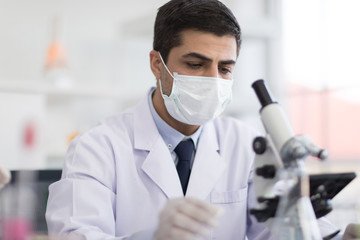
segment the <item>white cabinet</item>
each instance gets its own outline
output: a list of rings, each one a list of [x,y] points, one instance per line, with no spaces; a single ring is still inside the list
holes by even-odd
[[[43,128],[45,116],[45,100],[42,95],[30,93],[25,94],[10,92],[0,92],[0,164],[10,169],[17,169],[42,168],[46,166],[44,148],[44,135]]]

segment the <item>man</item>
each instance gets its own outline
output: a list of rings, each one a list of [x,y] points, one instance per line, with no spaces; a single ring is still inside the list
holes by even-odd
[[[50,234],[60,234],[79,235],[89,240],[108,239],[222,239],[226,240],[241,239],[270,239],[270,234],[264,225],[256,222],[248,213],[248,209],[257,202],[252,198],[252,170],[254,155],[250,145],[256,133],[235,119],[217,117],[231,100],[231,90],[234,66],[240,49],[241,37],[240,27],[230,10],[217,0],[172,0],[159,9],[155,23],[154,50],[150,52],[150,67],[157,80],[157,87],[150,90],[147,96],[136,106],[117,116],[107,119],[101,124],[76,138],[69,148],[61,180],[51,186],[47,212],[47,219]]]

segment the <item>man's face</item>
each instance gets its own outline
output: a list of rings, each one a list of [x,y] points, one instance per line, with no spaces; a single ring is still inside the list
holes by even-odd
[[[227,35],[219,37],[211,33],[202,32],[194,30],[184,30],[181,35],[182,45],[172,48],[168,55],[167,66],[172,74],[176,72],[181,75],[187,75],[213,77],[220,77],[220,78],[232,80],[234,67],[237,56],[236,55],[236,51],[237,47],[235,37],[231,35]],[[168,95],[171,93],[172,83],[173,79],[163,66],[161,72],[162,86],[164,94]]]

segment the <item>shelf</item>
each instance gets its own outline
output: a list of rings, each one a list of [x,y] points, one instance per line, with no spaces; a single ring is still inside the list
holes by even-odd
[[[85,85],[87,86],[76,85],[69,87],[59,87],[52,85],[44,83],[36,82],[27,82],[15,81],[11,82],[7,81],[0,81],[0,92],[20,93],[29,94],[43,94],[48,96],[59,97],[102,97],[119,98],[124,96],[121,91],[116,88],[112,87],[108,87],[96,85]]]

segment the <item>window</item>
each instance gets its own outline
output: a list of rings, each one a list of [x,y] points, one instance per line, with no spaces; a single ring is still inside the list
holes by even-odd
[[[330,152],[330,159],[353,163],[355,159],[360,161],[360,150],[358,138],[360,134],[360,85],[360,33],[358,29],[360,4],[359,0],[303,0],[301,1],[283,1],[284,64],[285,70],[285,79],[287,84],[286,105],[290,120],[295,132],[309,135],[317,145],[327,148]]]

